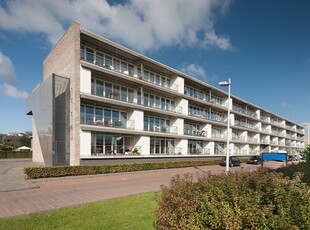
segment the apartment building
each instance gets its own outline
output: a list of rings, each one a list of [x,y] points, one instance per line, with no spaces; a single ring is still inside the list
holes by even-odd
[[[304,148],[304,128],[298,124],[232,95],[230,101],[226,92],[194,78],[93,33],[81,28],[78,22],[74,22],[45,59],[43,65],[43,82],[36,87],[27,101],[26,113],[33,116],[33,160],[48,165],[76,165],[83,164],[89,160],[96,160],[100,162],[110,159],[175,159],[180,158],[189,159],[200,157],[220,156],[226,154],[227,132],[231,138],[229,147],[230,155],[252,155],[264,152],[277,152],[286,151],[295,155]],[[231,110],[229,131],[227,130],[228,106]]]

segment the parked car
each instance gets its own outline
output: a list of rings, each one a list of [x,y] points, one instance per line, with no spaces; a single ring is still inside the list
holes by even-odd
[[[241,164],[241,162],[239,158],[235,156],[230,156],[229,159],[229,166],[231,167],[236,166],[240,166]],[[221,162],[220,165],[225,166],[226,166],[226,157],[223,157]]]
[[[247,161],[248,164],[260,164],[261,162],[261,157],[257,155],[255,156],[251,156]]]

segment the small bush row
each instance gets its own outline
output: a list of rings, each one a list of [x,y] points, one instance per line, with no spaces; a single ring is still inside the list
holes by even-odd
[[[0,152],[0,159],[4,159],[19,158],[32,158],[32,152],[30,151],[18,151],[18,152],[13,151],[11,152]]]
[[[285,178],[280,174],[267,169],[258,169],[257,171],[251,172],[241,172],[231,173],[228,177],[224,174],[218,175],[208,175],[194,180],[192,175],[186,175],[182,178],[178,176],[171,181],[169,186],[163,186],[161,191],[157,193],[156,199],[159,207],[155,212],[156,220],[156,227],[159,229],[310,229],[310,200],[309,187],[300,181],[298,176],[292,180]]]
[[[39,167],[27,167],[23,169],[28,178],[34,179],[36,178],[59,177],[68,176],[87,175],[102,174],[124,172],[142,171],[149,170],[164,169],[177,168],[190,167],[210,165],[214,165],[219,164],[219,160],[207,160],[203,161],[190,161],[168,162],[163,162],[143,163],[121,164],[100,165],[82,166],[61,166]]]

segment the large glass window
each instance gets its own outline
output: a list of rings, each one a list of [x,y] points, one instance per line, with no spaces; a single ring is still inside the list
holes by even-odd
[[[133,102],[134,100],[134,91],[132,89],[128,89],[128,102]]]
[[[86,106],[86,124],[91,124],[95,121],[93,120],[94,118],[94,108],[89,106]]]
[[[119,72],[120,70],[120,60],[119,60],[115,58],[113,58],[113,66],[114,70]]]
[[[112,57],[107,55],[105,55],[105,67],[110,68],[112,67]]]
[[[102,121],[103,119],[103,112],[102,108],[96,108],[95,111],[95,121],[98,122]]]
[[[128,74],[128,67],[126,62],[121,61],[121,72],[127,74]]]
[[[94,63],[94,50],[93,50],[89,48],[87,48],[86,51],[86,61],[93,63]]]
[[[151,137],[150,140],[150,154],[152,155],[156,154],[160,155],[163,154],[174,154],[176,153],[175,144],[173,139],[163,138]]]
[[[123,101],[127,101],[127,88],[121,87],[121,100]]]
[[[104,109],[104,122],[106,126],[112,125],[111,124],[111,111],[112,110]]]
[[[110,98],[111,98],[112,94],[112,84],[111,83],[107,83],[106,81],[105,86],[105,97]]]
[[[104,85],[103,81],[96,80],[96,93],[95,94],[99,96],[103,96],[103,87],[104,89],[103,83]]]
[[[99,52],[96,52],[96,64],[99,65],[103,66],[104,60],[103,54]]]

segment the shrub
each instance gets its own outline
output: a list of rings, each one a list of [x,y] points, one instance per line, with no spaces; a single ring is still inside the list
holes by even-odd
[[[301,181],[305,183],[309,186],[310,186],[310,161],[306,161],[308,162],[300,162],[302,163],[288,165],[287,167],[282,167],[275,170],[276,172],[280,172],[285,176],[289,177],[291,180],[296,174],[302,174]]]
[[[218,175],[209,175],[206,177],[199,176],[195,181],[192,175],[187,175],[182,178],[178,176],[172,179],[169,186],[163,186],[161,190],[156,197],[159,208],[155,211],[156,221],[156,226],[159,229],[295,229],[310,229],[310,200],[309,187],[300,182],[300,177],[295,177],[292,181],[277,173],[267,170],[260,169],[254,172],[236,173],[231,173],[228,177],[224,174]]]
[[[11,151],[7,152],[0,152],[0,159],[4,159],[19,158],[32,158],[32,152],[30,151]]]
[[[203,161],[190,161],[168,162],[163,162],[143,163],[121,164],[104,165],[82,166],[62,166],[40,167],[27,167],[23,169],[28,178],[32,178],[33,179],[38,178],[55,177],[72,176],[83,175],[104,174],[109,173],[128,172],[150,170],[162,169],[177,168],[190,167],[208,165],[214,165],[220,162],[217,160],[207,160]]]

